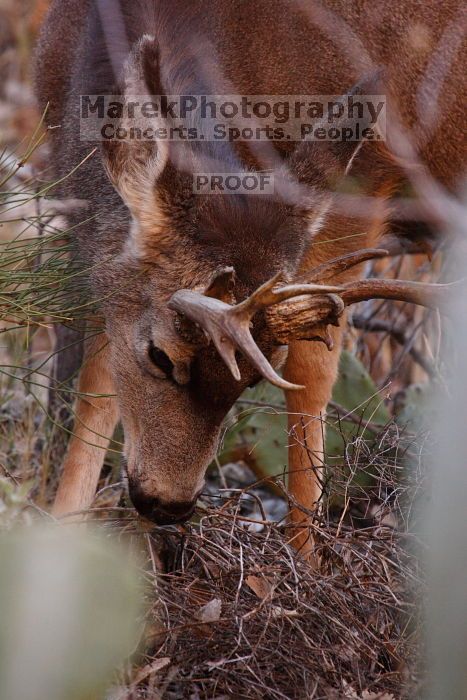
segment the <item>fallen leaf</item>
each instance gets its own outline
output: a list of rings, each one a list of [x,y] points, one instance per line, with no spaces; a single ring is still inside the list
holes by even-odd
[[[300,615],[299,611],[294,609],[286,609],[279,606],[273,606],[272,611],[272,616],[275,618],[286,617],[288,618],[299,617]]]
[[[270,580],[263,576],[250,575],[245,578],[245,582],[249,587],[257,596],[259,598],[263,600],[271,595],[273,591],[273,585]]]
[[[206,623],[215,622],[219,620],[221,614],[222,606],[222,601],[218,598],[214,598],[202,607],[196,612],[195,617],[201,622]]]
[[[163,658],[156,659],[151,663],[146,665],[140,669],[138,671],[135,675],[131,686],[136,686],[150,675],[159,671],[166,667],[171,661],[170,657],[161,657]]]

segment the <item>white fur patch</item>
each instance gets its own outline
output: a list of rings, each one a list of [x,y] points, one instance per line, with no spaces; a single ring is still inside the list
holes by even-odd
[[[132,214],[132,222],[123,255],[138,259],[144,255],[140,232],[142,228],[147,228],[154,220],[156,208],[155,185],[168,160],[168,144],[166,140],[151,140],[148,148],[148,142],[129,137],[126,141],[126,152],[122,168],[111,179]],[[162,117],[145,117],[138,110],[135,117],[130,119],[128,105],[133,102],[138,103],[149,102],[152,97],[147,94],[147,86],[144,79],[142,65],[142,57],[146,46],[156,40],[152,35],[144,35],[134,46],[126,61],[123,77],[124,116],[120,126],[129,133],[136,129],[144,134],[146,129],[150,129],[152,134],[164,127],[165,123]]]
[[[308,233],[310,238],[315,237],[323,227],[325,223],[331,204],[331,199],[329,199],[323,203],[317,212],[314,212],[314,216],[310,221],[308,227]]]
[[[155,37],[150,35],[144,35],[133,48],[126,62],[124,73],[124,94],[125,108],[132,102],[150,101],[142,71],[141,58],[145,48],[149,44],[155,42]],[[154,154],[141,169],[140,175],[146,174],[146,178],[138,178],[141,186],[145,183],[151,186],[163,170],[168,158],[168,145],[166,141],[158,140],[156,145]],[[125,118],[122,122],[122,126],[127,129],[135,127],[143,131],[149,128],[154,131],[164,127],[164,120],[160,117],[150,119],[139,114],[138,119],[131,119]],[[131,142],[135,149],[139,149],[137,140]]]

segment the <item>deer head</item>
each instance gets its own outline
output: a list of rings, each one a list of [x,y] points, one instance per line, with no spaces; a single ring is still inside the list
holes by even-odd
[[[223,419],[241,392],[264,377],[286,390],[301,390],[276,374],[285,346],[291,338],[319,338],[327,342],[325,323],[337,323],[345,303],[338,295],[344,289],[331,284],[336,267],[327,269],[330,284],[319,285],[315,279],[292,283],[323,211],[329,206],[328,180],[341,177],[359,144],[302,144],[287,159],[287,167],[298,183],[312,188],[313,196],[295,203],[278,198],[231,195],[203,196],[192,193],[192,171],[202,154],[194,148],[163,142],[114,141],[104,144],[103,161],[109,177],[125,205],[120,211],[106,211],[105,230],[114,228],[127,231],[114,256],[93,273],[93,285],[102,304],[111,351],[111,363],[125,435],[125,452],[131,498],[139,512],[158,523],[171,523],[188,519],[203,488],[205,471],[216,452]],[[124,78],[124,95],[151,93],[161,95],[159,56],[154,39],[144,36],[129,57]],[[228,144],[219,149],[226,168],[253,168],[254,157],[242,161]],[[317,278],[326,279],[326,269]]]

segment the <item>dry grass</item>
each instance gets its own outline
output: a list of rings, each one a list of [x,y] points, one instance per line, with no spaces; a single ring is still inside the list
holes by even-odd
[[[196,522],[183,527],[153,528],[144,533],[131,508],[103,509],[94,514],[102,525],[121,537],[132,538],[134,545],[144,553],[149,609],[139,653],[121,676],[110,697],[128,700],[163,698],[243,698],[300,699],[358,698],[369,699],[418,698],[423,690],[420,678],[420,602],[424,589],[418,558],[416,494],[425,489],[416,444],[392,425],[383,431],[372,448],[356,450],[354,457],[332,471],[332,493],[345,497],[343,507],[324,508],[323,516],[315,519],[312,530],[321,570],[315,572],[290,546],[288,524],[254,520],[244,512],[255,485],[236,491],[223,491],[223,506],[200,505]],[[371,487],[360,487],[351,477],[357,471],[371,477]],[[402,449],[413,458],[412,468],[399,464],[398,457]]]

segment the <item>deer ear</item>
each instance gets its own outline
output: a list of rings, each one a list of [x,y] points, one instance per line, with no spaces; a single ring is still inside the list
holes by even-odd
[[[121,134],[125,134],[125,138],[105,140],[102,144],[102,155],[105,168],[112,183],[136,219],[142,216],[145,210],[151,207],[155,183],[167,163],[168,151],[167,142],[149,138],[164,126],[163,117],[146,118],[139,113],[129,119],[129,102],[139,103],[143,100],[150,102],[158,101],[163,93],[160,81],[160,65],[158,48],[154,37],[145,34],[135,45],[129,55],[124,68],[122,80],[122,116],[117,125]],[[138,138],[141,133],[145,138]]]
[[[385,102],[382,94],[382,71],[379,69],[355,85],[345,94],[333,101],[334,108],[343,114],[332,120],[332,127],[339,137],[325,140],[304,140],[289,157],[289,168],[301,183],[328,190],[350,169],[353,159],[365,141],[372,140],[381,141]],[[356,120],[349,112],[348,106],[351,98],[355,106],[358,102],[364,106],[360,118],[358,108],[355,112],[358,116],[358,129],[356,129]],[[331,124],[327,115],[320,123],[314,125],[313,133],[317,135],[320,128],[329,134]],[[360,95],[363,100],[357,100]],[[346,134],[352,134],[349,138]]]

